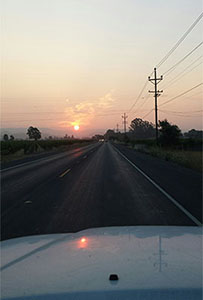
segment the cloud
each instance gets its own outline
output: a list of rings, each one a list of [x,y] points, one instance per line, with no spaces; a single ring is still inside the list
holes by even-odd
[[[105,95],[97,100],[92,102],[87,100],[73,105],[70,105],[70,101],[66,101],[69,106],[65,109],[66,120],[59,122],[59,125],[62,127],[73,126],[77,124],[78,125],[82,125],[84,126],[89,124],[94,117],[98,114],[102,113],[111,108],[114,104],[115,100],[112,95],[113,91],[111,91]]]
[[[112,107],[115,101],[112,96],[112,92],[111,92],[109,93],[108,93],[103,97],[100,98],[99,101],[98,105],[101,110],[104,109],[108,109]]]

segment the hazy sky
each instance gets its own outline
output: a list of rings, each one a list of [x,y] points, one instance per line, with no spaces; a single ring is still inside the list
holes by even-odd
[[[121,113],[128,113],[139,94],[145,82],[155,66],[167,53],[202,12],[202,0],[196,0],[71,0],[5,0],[1,2],[2,23],[1,27],[2,61],[1,73],[2,119],[2,127],[27,127],[31,125],[41,128],[61,129],[72,135],[73,125],[78,124],[80,128],[80,135],[86,135],[90,132],[115,128],[117,123],[122,127]],[[158,88],[164,89],[164,93],[158,100],[160,104],[180,94],[202,82],[202,45],[172,72],[165,76]],[[160,107],[159,119],[167,118],[170,122],[175,123],[184,131],[192,128],[201,129],[202,113],[202,90],[200,86],[184,96]],[[202,19],[174,53],[157,71],[160,76],[198,45],[202,40]],[[143,117],[154,108],[154,100],[153,95],[146,99],[149,89],[153,89],[153,85],[148,83],[142,95],[129,115],[128,124],[135,117]],[[154,110],[144,119],[154,122]],[[176,82],[171,81],[176,78]]]

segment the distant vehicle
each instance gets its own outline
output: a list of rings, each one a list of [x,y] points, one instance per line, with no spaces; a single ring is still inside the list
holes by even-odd
[[[55,234],[24,237],[11,239],[1,242],[2,258],[1,299],[22,299],[26,300],[37,299],[43,300],[54,299],[154,299],[202,299],[202,254],[201,250],[202,234],[201,228],[197,227],[155,226],[133,226],[131,227],[111,227],[91,229],[71,234]]]
[[[99,139],[99,142],[104,142],[104,139]]]

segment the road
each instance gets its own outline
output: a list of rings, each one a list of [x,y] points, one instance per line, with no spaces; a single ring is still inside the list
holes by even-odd
[[[10,238],[35,234],[74,232],[92,227],[134,225],[200,225],[202,215],[201,174],[165,161],[131,150],[124,146],[111,144],[110,142],[92,144],[87,146],[37,159],[2,169],[1,174],[1,208],[2,240]]]

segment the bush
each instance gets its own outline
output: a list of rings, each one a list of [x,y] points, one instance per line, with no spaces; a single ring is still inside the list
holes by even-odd
[[[170,146],[175,145],[179,143],[179,140],[181,135],[181,131],[178,127],[177,125],[171,125],[166,119],[162,121],[159,121],[160,133],[159,142],[164,146]]]

